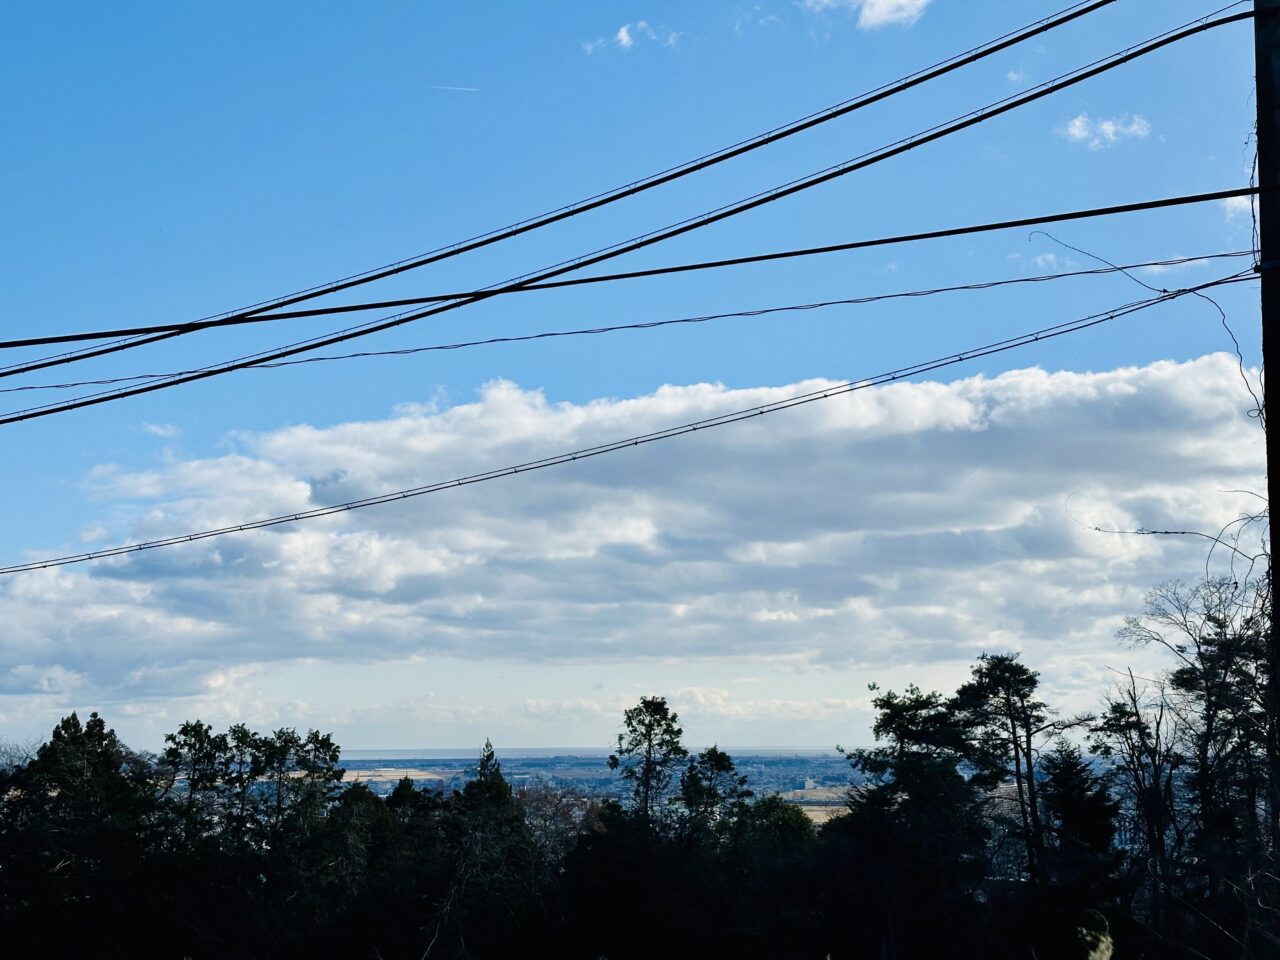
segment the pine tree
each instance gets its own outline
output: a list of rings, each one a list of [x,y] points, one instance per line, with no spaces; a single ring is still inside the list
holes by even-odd
[[[643,697],[636,706],[625,711],[623,720],[624,732],[617,735],[617,751],[608,758],[610,770],[620,771],[620,777],[632,785],[632,809],[643,823],[652,827],[663,817],[677,766],[688,757],[688,752],[681,742],[683,732],[679,725],[678,715],[670,710],[664,697]]]
[[[1045,871],[1049,882],[1064,892],[1069,900],[1082,906],[1100,906],[1112,891],[1110,881],[1120,859],[1114,845],[1120,804],[1111,797],[1105,777],[1093,767],[1078,747],[1061,739],[1043,759],[1041,792],[1049,841],[1045,853]]]

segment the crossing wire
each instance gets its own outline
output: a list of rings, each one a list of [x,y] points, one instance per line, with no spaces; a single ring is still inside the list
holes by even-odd
[[[228,314],[221,314],[184,324],[175,324],[163,329],[184,333],[249,317],[264,311],[324,296],[403,273],[509,239],[600,208],[666,184],[743,155],[870,106],[989,57],[1083,17],[1117,1],[1115,0],[1084,0],[1054,14],[872,90],[768,131],[641,179],[513,224],[410,258],[253,305]],[[102,332],[101,338],[126,335],[122,333]],[[1220,9],[1225,10],[1243,4],[1242,0]],[[77,339],[94,339],[94,334],[84,334]],[[73,342],[68,340],[43,342]]]
[[[660,430],[536,460],[376,496],[203,531],[66,556],[0,567],[0,576],[65,566],[330,516],[572,463],[730,424],[894,382],[953,365],[1078,332],[1190,295],[1200,294],[1209,289],[1256,278],[1252,269],[1196,285],[1168,292],[1085,317],[943,357],[872,376]]]
[[[444,344],[303,358],[256,365],[249,370],[268,370],[307,364],[355,359],[414,355],[428,352],[449,351],[481,346],[533,341],[544,339],[657,329],[677,325],[699,324],[723,319],[750,318],[793,312],[813,311],[838,306],[865,305],[892,300],[920,298],[965,291],[983,291],[1009,286],[1044,283],[1073,278],[1114,274],[1152,268],[1164,268],[1198,264],[1216,260],[1256,256],[1257,250],[1244,250],[1191,256],[1038,275],[806,303],[786,305],[671,319],[497,337]],[[195,371],[181,370],[158,374],[145,374],[61,383],[0,388],[0,394],[44,390],[65,389],[162,379]]]
[[[522,287],[558,277],[710,225],[903,154],[1058,92],[1197,34],[1226,25],[1251,19],[1256,15],[1251,10],[1212,20],[1200,20],[1187,27],[1165,33],[1019,95],[1010,97],[882,149],[742,201],[624,243],[518,278],[511,286]],[[61,403],[0,415],[0,426],[53,415],[201,380],[365,336],[459,308],[496,295],[497,286],[473,296],[424,310],[396,316],[281,348],[249,360],[229,362],[188,375],[79,398]]]
[[[89,334],[74,334],[0,341],[0,350],[75,341],[99,335],[105,337],[133,333],[149,333],[178,330],[184,332],[229,324],[247,324],[339,314],[443,302],[464,298],[539,291],[761,263],[919,241],[950,238],[1000,230],[1039,225],[1258,195],[1260,188],[1250,187],[1188,195],[980,224],[722,259],[658,267],[640,270],[478,290],[270,313],[223,322],[126,328]],[[6,375],[0,367],[0,377]]]

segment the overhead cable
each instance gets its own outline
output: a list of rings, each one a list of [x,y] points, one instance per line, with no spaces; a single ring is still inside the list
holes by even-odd
[[[1048,32],[1112,4],[1117,0],[1083,0],[1047,17],[872,90],[718,150],[566,206],[422,254],[290,294],[260,302],[244,309],[195,321],[189,326],[216,319],[246,318],[264,310],[283,307],[380,280],[482,248],[600,208],[701,171],[847,115],[941,77]],[[1243,0],[1220,9],[1242,5]]]
[[[355,359],[414,355],[424,353],[555,338],[657,329],[670,326],[699,324],[722,319],[749,318],[792,312],[812,311],[837,306],[864,305],[892,300],[920,298],[957,292],[982,291],[1009,286],[1043,283],[1088,276],[1099,276],[1153,268],[1170,268],[1224,259],[1254,257],[1257,251],[1246,250],[1209,254],[1069,271],[857,297],[778,306],[671,319],[497,337],[444,344],[311,357],[255,365],[249,370],[264,370],[316,363]],[[90,380],[0,388],[0,394],[94,386],[162,379],[195,371],[182,370]]]
[[[64,566],[293,523],[385,504],[566,464],[722,426],[897,381],[949,366],[1077,332],[1186,296],[1224,285],[1257,278],[1250,270],[1190,287],[1175,290],[1086,317],[1036,330],[1026,334],[876,375],[656,431],[493,470],[380,495],[219,528],[60,557],[0,567],[0,575]]]
[[[1016,219],[759,254],[651,268],[641,270],[549,281],[520,286],[510,286],[468,291],[263,314],[226,321],[199,322],[177,326],[168,325],[128,328],[76,334],[0,341],[0,350],[75,341],[98,337],[115,337],[133,333],[184,332],[236,324],[246,324],[394,308],[501,294],[530,292],[760,263],[912,242],[948,238],[1032,226],[1252,196],[1261,192],[1257,186],[1180,196]],[[0,376],[6,375],[0,367]]]
[[[403,272],[413,260],[397,264],[274,300],[234,313],[220,314],[182,324],[152,328],[165,331],[163,336],[123,342],[103,349],[88,348],[83,354],[76,352],[9,367],[0,367],[0,377],[8,377],[96,356],[130,349],[162,339],[213,326],[234,324],[245,321],[258,313],[353,286],[350,280],[365,282],[391,275],[383,271]],[[1216,20],[1209,19],[1246,1],[1237,0],[1217,10],[1158,35],[1143,43],[1092,63],[1033,88],[1030,96],[1014,95],[966,115],[971,121],[956,129],[982,121],[984,112],[993,116],[1062,88],[1204,30],[1254,16],[1252,11]],[[806,187],[802,180],[792,182],[774,190],[753,196],[739,204],[720,208],[702,216],[683,221],[670,228],[645,234],[611,247],[602,248],[576,261],[565,261],[549,269],[565,268],[562,273],[588,265],[582,261],[589,258],[594,262],[602,261],[736,214]],[[956,131],[943,129],[952,124],[942,124],[921,133],[823,171],[813,176],[823,178],[807,185],[812,186],[831,178],[870,165],[888,157],[875,155],[898,148],[892,155]],[[532,287],[537,279],[537,274],[527,274],[507,281],[508,286],[496,285],[483,291],[485,296],[513,292]],[[414,320],[430,314],[422,314],[416,317],[394,318],[390,325]],[[345,335],[365,329],[358,327],[339,332]],[[374,331],[388,328],[380,324],[370,324]],[[479,298],[479,294],[471,293],[463,296]],[[295,316],[316,315],[298,312]],[[425,302],[436,302],[432,297]]]
[[[164,332],[152,336],[131,338],[103,345],[87,347],[52,356],[0,367],[0,378],[19,375],[66,364],[108,355],[180,336],[185,331],[168,327],[160,327]]]
[[[754,197],[636,239],[519,278],[510,286],[523,287],[555,278],[710,225],[884,161],[989,120],[1197,34],[1255,17],[1252,10],[1212,20],[1202,20],[1184,29],[1168,32],[1150,41],[1131,47],[1062,78],[1043,84],[1029,92],[1006,99],[887,147]],[[388,318],[294,344],[244,360],[233,361],[174,378],[105,392],[0,416],[1,425],[57,414],[197,381],[351,340],[466,306],[496,295],[499,284],[467,298]]]
[[[647,270],[554,281],[522,287],[501,288],[486,294],[521,292],[733,266],[903,243],[945,238],[1009,229],[1220,200],[1257,194],[1259,187],[1247,188],[1166,198],[1107,207],[1094,208],[917,233],[891,236],[727,259],[653,268]],[[236,369],[285,366],[288,362],[253,362],[264,354],[252,354],[218,364],[161,374],[146,374],[122,377],[89,379],[58,384],[0,389],[0,393],[25,392],[30,389],[64,389],[81,386],[94,386],[162,380],[199,374],[227,365],[235,365]],[[19,414],[39,410],[43,407],[32,407],[14,412]],[[481,297],[480,291],[455,295]],[[0,379],[13,374],[0,368]],[[361,308],[356,304],[349,308],[331,308],[331,311]],[[271,319],[277,315],[266,315],[263,319]]]

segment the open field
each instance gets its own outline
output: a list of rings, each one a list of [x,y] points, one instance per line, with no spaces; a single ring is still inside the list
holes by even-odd
[[[837,805],[823,805],[807,804],[800,807],[815,826],[819,826],[846,813],[847,809],[843,804]]]

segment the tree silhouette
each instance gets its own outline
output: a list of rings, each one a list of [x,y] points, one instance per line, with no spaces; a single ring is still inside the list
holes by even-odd
[[[753,794],[747,787],[747,777],[739,774],[731,757],[713,745],[690,760],[680,778],[679,796],[682,809],[682,830],[689,839],[704,839],[719,835],[731,828],[733,818],[741,813],[747,801]]]
[[[51,949],[63,955],[128,955],[124,942],[101,941],[101,932],[140,915],[150,880],[142,866],[158,838],[157,806],[147,761],[126,748],[96,712],[84,724],[74,712],[60,722],[30,761],[0,780],[0,916],[9,930],[27,928],[57,935]]]
[[[1120,859],[1114,847],[1120,805],[1110,794],[1105,775],[1095,770],[1078,746],[1061,739],[1044,757],[1041,766],[1043,778],[1041,792],[1048,840],[1044,852],[1044,866],[1047,879],[1063,894],[1066,901],[1081,907],[1099,907],[1109,904],[1117,892],[1112,879]]]
[[[664,697],[643,697],[636,706],[624,711],[623,732],[617,735],[617,750],[608,757],[608,768],[619,772],[623,780],[631,784],[633,810],[644,824],[651,825],[664,813],[669,791],[679,764],[689,755],[681,741],[683,731],[678,724],[678,715],[670,710]]]
[[[1028,879],[1034,884],[1040,883],[1039,861],[1044,845],[1036,770],[1040,747],[1072,727],[1087,722],[1087,718],[1060,720],[1036,694],[1040,676],[1021,662],[1018,654],[983,654],[971,669],[971,680],[958,688],[951,705],[972,734],[969,759],[978,768],[1001,779],[1011,777],[1015,787]]]

